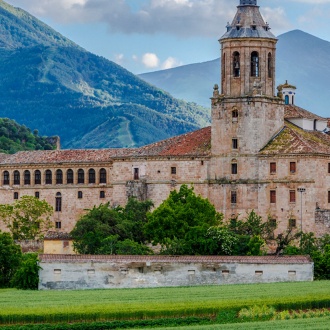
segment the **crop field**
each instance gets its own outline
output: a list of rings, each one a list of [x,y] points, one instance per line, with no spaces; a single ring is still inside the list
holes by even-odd
[[[320,330],[329,330],[330,326],[330,317],[326,318],[313,319],[291,320],[276,321],[260,322],[256,322],[240,324],[218,325],[193,326],[168,328],[169,327],[157,328],[144,328],[144,330],[194,330],[258,330],[293,330],[297,329]]]
[[[330,281],[319,281],[317,282],[289,283],[246,285],[218,286],[173,288],[102,290],[74,291],[32,291],[0,290],[0,324],[55,323],[78,322],[90,322],[114,320],[134,320],[164,318],[200,316],[214,316],[226,311],[238,311],[242,308],[257,305],[263,305],[274,306],[277,310],[292,309],[305,309],[330,307]]]

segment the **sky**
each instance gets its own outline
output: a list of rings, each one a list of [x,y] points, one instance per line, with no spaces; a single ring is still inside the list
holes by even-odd
[[[182,65],[207,61],[217,58],[220,54],[220,48],[218,40],[225,32],[226,23],[233,19],[239,0],[4,0],[10,4],[26,10],[65,36],[91,52],[116,62],[135,74],[171,68]],[[299,29],[326,40],[330,41],[330,0],[258,0],[258,4],[265,19],[270,25],[274,34],[278,35],[295,29]]]

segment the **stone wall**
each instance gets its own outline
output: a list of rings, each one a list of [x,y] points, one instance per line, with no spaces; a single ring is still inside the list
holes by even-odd
[[[79,255],[75,256],[41,255],[40,260],[40,275],[39,290],[60,289],[96,289],[129,288],[170,287],[181,286],[214,285],[281,282],[294,281],[313,281],[313,264],[308,257],[301,256],[289,257],[255,257],[191,256],[174,257],[168,256],[87,256]]]
[[[316,230],[316,234],[320,235],[320,236],[325,234],[326,233],[330,234],[330,210],[317,209],[315,213],[315,220]]]

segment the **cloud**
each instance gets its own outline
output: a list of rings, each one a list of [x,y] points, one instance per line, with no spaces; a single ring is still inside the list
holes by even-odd
[[[120,65],[122,65],[124,61],[124,54],[115,54],[114,57],[114,62]]]
[[[145,67],[149,69],[154,69],[159,67],[160,61],[157,55],[153,53],[147,53],[142,56],[142,62]]]
[[[173,57],[170,57],[166,59],[162,65],[161,68],[165,70],[166,69],[170,69],[175,67],[180,66],[183,64],[182,62]]]
[[[292,28],[292,26],[287,17],[284,8],[280,7],[273,8],[269,7],[262,7],[261,10],[262,15],[265,21],[270,23],[270,27],[277,32],[275,33],[278,34],[288,30]]]

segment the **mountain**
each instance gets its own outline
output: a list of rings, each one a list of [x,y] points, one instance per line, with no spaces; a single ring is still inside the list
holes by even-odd
[[[63,148],[135,147],[139,146],[172,136],[191,131],[209,124],[210,120],[209,110],[195,104],[175,99],[170,94],[152,86],[113,62],[90,53],[58,33],[25,11],[15,8],[0,0],[0,117],[9,117],[29,127],[37,127],[42,135],[60,135]]]
[[[6,118],[0,118],[0,153],[12,154],[19,151],[32,150],[50,150],[55,149],[57,145],[58,139],[57,137],[51,137],[51,138],[39,136],[38,130],[31,131],[30,129],[23,125],[20,125],[13,120]]]
[[[279,36],[276,65],[277,72],[276,79],[278,85],[283,83],[287,80],[297,87],[296,103],[303,107],[324,117],[329,117],[330,113],[328,109],[328,97],[329,90],[328,84],[330,73],[330,42],[318,38],[314,36],[299,30],[295,30]],[[210,107],[210,98],[212,94],[214,84],[220,84],[220,59],[211,61],[183,66],[172,69],[138,75],[148,82],[171,93],[175,97],[200,104],[206,107]]]

